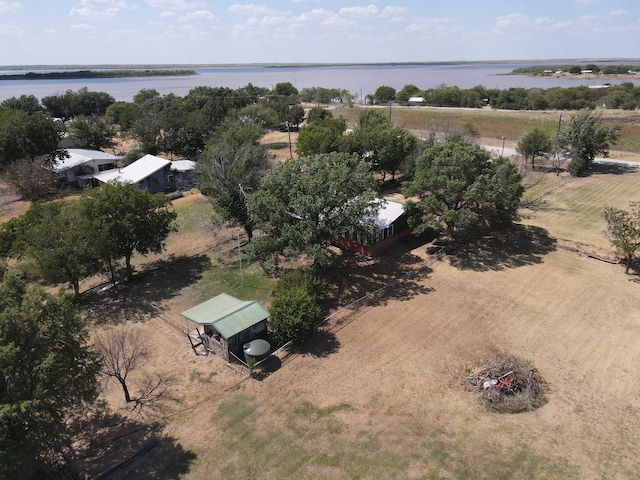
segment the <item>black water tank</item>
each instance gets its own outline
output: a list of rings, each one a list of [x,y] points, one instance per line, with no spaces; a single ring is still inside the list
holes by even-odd
[[[270,345],[268,341],[261,339],[257,339],[243,345],[243,349],[245,360],[248,364],[252,364],[258,362],[263,359],[268,357],[270,353]]]

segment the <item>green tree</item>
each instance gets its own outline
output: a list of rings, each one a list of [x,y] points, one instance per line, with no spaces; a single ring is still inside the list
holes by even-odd
[[[43,466],[50,466],[56,454],[69,443],[66,427],[67,420],[82,408],[83,403],[93,401],[97,394],[97,376],[100,370],[99,356],[88,345],[88,334],[71,298],[61,294],[51,295],[38,288],[27,288],[24,283],[9,274],[0,286],[0,473],[0,478],[34,478]]]
[[[506,159],[501,157],[493,160],[488,152],[479,146],[465,143],[451,142],[444,144],[439,144],[429,148],[417,159],[414,179],[410,182],[405,183],[403,191],[406,197],[418,197],[418,203],[408,202],[407,207],[411,223],[418,234],[430,228],[445,232],[454,239],[463,240],[476,237],[494,228],[503,228],[509,226],[516,217],[518,206],[523,190],[516,167]]]
[[[59,148],[61,128],[53,122],[51,117],[43,113],[37,113],[29,114],[21,110],[6,110],[0,112],[0,169],[10,164],[24,159],[31,160],[37,157],[45,156],[52,162],[63,155],[63,151]]]
[[[40,279],[52,284],[67,283],[73,288],[75,295],[79,295],[79,285],[80,281],[98,272],[100,265],[96,252],[95,237],[87,220],[81,216],[79,209],[72,205],[64,206],[57,202],[42,203],[34,202],[26,213],[9,221],[0,227],[0,235],[5,243],[11,245],[10,254],[17,258],[28,258],[33,260],[33,274]]]
[[[376,89],[374,96],[377,103],[386,103],[390,102],[394,100],[396,96],[396,91],[393,87],[387,86],[381,86]]]
[[[322,121],[325,118],[330,117],[334,117],[329,109],[318,106],[314,106],[308,111],[306,121],[307,125],[311,123],[318,122]]]
[[[296,150],[299,155],[305,156],[326,153],[336,152],[341,150],[343,137],[346,127],[346,122],[344,118],[335,118],[331,116],[327,116],[321,120],[309,123],[300,130],[296,145]]]
[[[299,285],[279,292],[273,296],[270,309],[269,329],[276,342],[281,345],[290,341],[300,343],[312,336],[317,330],[318,325],[323,316],[316,301],[306,288]]]
[[[248,204],[250,215],[264,235],[255,238],[251,246],[252,253],[261,261],[265,262],[270,259],[277,265],[278,255],[296,256],[305,253],[319,265],[325,264],[330,256],[327,246],[345,230],[368,232],[372,227],[373,217],[379,206],[377,200],[377,183],[370,174],[370,164],[355,156],[332,153],[287,160],[270,171],[263,179],[257,192],[250,196]]]
[[[115,145],[114,138],[116,135],[116,129],[106,121],[104,116],[90,116],[80,115],[73,120],[68,129],[70,135],[76,147],[98,150],[105,148],[111,148]]]
[[[371,163],[372,171],[383,174],[383,182],[388,172],[394,177],[401,167],[414,153],[417,145],[417,139],[411,132],[404,127],[395,127],[382,112],[371,110],[364,110],[359,117],[359,124],[350,135],[345,136],[343,140],[343,150],[349,153],[356,153]]]
[[[137,104],[130,102],[125,102],[121,101],[113,104],[108,107],[105,114],[105,117],[109,123],[118,125],[123,133],[129,131],[140,114],[140,108]]]
[[[249,216],[247,205],[247,197],[258,188],[260,180],[266,172],[268,165],[268,157],[266,148],[258,142],[262,129],[254,123],[235,123],[209,142],[197,164],[197,180],[199,189],[217,206],[224,219],[240,225],[244,228],[250,242],[253,237],[253,222]]]
[[[617,251],[625,257],[626,262],[625,269],[627,275],[636,255],[637,250],[640,248],[640,203],[635,202],[631,204],[632,209],[629,211],[608,206],[604,208],[602,215],[607,223],[607,228],[605,234]]]
[[[19,97],[13,97],[6,99],[0,103],[0,111],[9,110],[19,110],[29,114],[43,112],[43,108],[38,99],[33,95],[22,95]]]
[[[558,142],[571,160],[568,168],[571,174],[575,176],[583,175],[590,171],[594,160],[597,155],[608,157],[610,146],[619,140],[621,127],[617,124],[605,125],[602,120],[601,114],[587,109],[584,109],[572,116],[566,127],[562,128],[558,134]]]
[[[104,115],[108,107],[115,102],[114,98],[106,92],[91,92],[86,87],[82,87],[76,92],[68,90],[63,94],[43,97],[41,101],[48,112],[52,117],[57,117],[62,118],[66,121],[79,115]]]
[[[397,94],[395,97],[399,102],[406,102],[412,97],[419,93],[420,89],[416,86],[412,84],[408,84],[403,87]]]
[[[538,127],[535,127],[532,131],[528,132],[518,143],[517,148],[520,154],[522,154],[525,159],[525,163],[529,158],[531,162],[531,168],[535,170],[535,157],[543,155],[551,150],[551,140],[548,134]]]
[[[133,274],[131,259],[134,252],[144,255],[151,253],[159,253],[164,250],[167,237],[170,233],[176,231],[174,224],[176,214],[171,208],[170,200],[161,193],[152,194],[135,184],[109,183],[96,188],[90,188],[84,191],[79,201],[79,208],[89,222],[99,249],[98,254],[115,282],[114,262],[124,258],[126,279],[130,280]]]
[[[289,82],[282,82],[276,84],[273,90],[273,94],[278,96],[291,97],[297,95],[298,91],[296,87]]]

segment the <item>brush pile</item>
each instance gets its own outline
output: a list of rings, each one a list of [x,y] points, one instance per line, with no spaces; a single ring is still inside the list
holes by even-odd
[[[482,398],[484,403],[495,410],[506,413],[515,413],[534,410],[546,403],[543,390],[544,382],[539,373],[530,363],[508,355],[498,355],[485,361],[471,369],[465,383],[470,390],[474,391]]]

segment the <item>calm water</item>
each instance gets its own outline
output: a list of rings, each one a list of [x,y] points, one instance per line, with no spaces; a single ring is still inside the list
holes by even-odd
[[[566,87],[584,85],[599,85],[601,81],[576,78],[566,78],[560,79],[506,75],[515,68],[536,64],[473,64],[385,65],[292,67],[240,66],[196,68],[197,76],[65,80],[13,80],[0,82],[0,100],[24,94],[42,97],[62,93],[69,89],[74,91],[86,86],[91,91],[107,92],[117,100],[131,101],[134,95],[142,89],[155,89],[162,94],[172,93],[183,97],[195,86],[228,87],[234,89],[251,83],[256,86],[271,88],[279,82],[290,82],[300,90],[306,87],[318,87],[346,89],[360,98],[368,94],[373,94],[379,86],[386,85],[399,90],[405,85],[413,84],[422,89],[433,88],[442,85],[470,88],[479,85],[489,88],[505,89],[511,87],[539,88]],[[623,80],[612,80],[608,83],[617,84]],[[632,81],[639,87],[640,78]],[[0,74],[17,73],[1,70]],[[623,63],[637,65],[637,61]],[[600,66],[606,62],[597,62]]]

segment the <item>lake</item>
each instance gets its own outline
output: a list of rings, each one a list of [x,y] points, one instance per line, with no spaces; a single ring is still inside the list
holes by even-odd
[[[280,67],[266,66],[218,66],[204,67],[176,66],[176,68],[192,68],[199,74],[194,76],[142,77],[102,79],[55,80],[14,80],[0,81],[0,100],[25,94],[40,98],[63,93],[70,89],[75,91],[85,86],[91,91],[107,92],[117,100],[130,101],[136,93],[143,89],[155,89],[162,94],[173,93],[178,96],[184,96],[195,86],[225,87],[235,89],[251,83],[256,86],[271,88],[277,83],[290,82],[299,90],[308,87],[341,88],[361,97],[374,93],[379,86],[386,85],[399,90],[407,84],[413,84],[422,89],[434,88],[443,85],[469,88],[480,85],[490,88],[506,89],[511,87],[538,88],[565,87],[584,85],[601,85],[603,81],[583,78],[547,78],[518,75],[504,75],[516,68],[537,65],[550,65],[554,62],[539,63],[464,63],[393,65],[358,65],[284,66]],[[640,63],[627,61],[609,62],[599,61],[597,65],[618,64],[640,65]],[[0,66],[0,74],[20,72],[3,70]],[[625,80],[610,80],[610,84],[619,84]],[[629,80],[639,87],[640,79]]]

